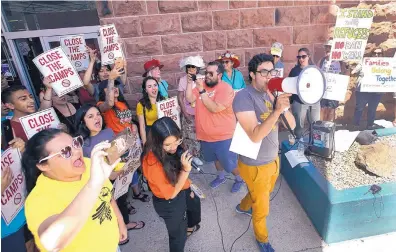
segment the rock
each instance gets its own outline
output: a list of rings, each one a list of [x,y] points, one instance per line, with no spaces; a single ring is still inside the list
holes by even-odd
[[[365,146],[361,146],[358,151],[355,161],[356,165],[360,168],[365,169],[379,176],[384,177],[391,177],[396,170],[396,163],[393,157],[391,157],[391,149],[388,145],[381,143],[374,144]]]

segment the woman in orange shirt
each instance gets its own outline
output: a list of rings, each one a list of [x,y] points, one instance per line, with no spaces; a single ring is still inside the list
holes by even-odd
[[[181,134],[180,130],[174,121],[168,117],[164,117],[156,121],[152,126],[142,154],[142,161],[143,173],[147,180],[153,194],[153,203],[155,210],[160,217],[164,219],[168,231],[170,252],[183,252],[186,240],[190,235],[199,230],[200,226],[201,216],[200,199],[191,191],[190,186],[191,182],[188,178],[191,170],[191,163],[192,157],[186,150],[180,158],[176,153],[177,149],[182,142]]]

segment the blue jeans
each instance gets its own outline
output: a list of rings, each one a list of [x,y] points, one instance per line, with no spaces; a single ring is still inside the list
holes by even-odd
[[[372,126],[374,123],[376,112],[376,110],[382,96],[382,93],[378,93],[356,92],[356,105],[354,115],[354,119],[353,121],[354,125],[359,126],[363,111],[366,105],[367,103],[368,105],[367,118],[367,127]]]
[[[232,139],[228,139],[226,140],[214,142],[209,142],[201,141],[201,150],[205,161],[208,162],[212,162],[219,161],[222,167],[229,173],[231,173],[236,167],[237,169],[237,161],[238,159],[237,154],[230,151],[229,150]]]

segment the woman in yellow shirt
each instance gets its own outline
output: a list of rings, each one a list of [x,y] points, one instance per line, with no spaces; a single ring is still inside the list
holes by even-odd
[[[73,138],[69,135],[57,129],[50,129],[39,132],[27,142],[25,151],[22,158],[22,164],[25,175],[28,194],[25,204],[25,211],[28,227],[33,234],[36,243],[40,251],[93,251],[114,252],[118,250],[118,242],[125,239],[127,235],[125,224],[116,203],[112,197],[112,186],[108,178],[111,172],[120,161],[119,159],[111,166],[107,164],[104,158],[107,154],[104,150],[112,146],[107,142],[102,142],[95,146],[91,154],[91,159],[83,158],[82,148],[83,140],[81,136]]]
[[[136,112],[138,116],[139,123],[140,135],[142,139],[143,144],[147,143],[146,142],[148,133],[150,129],[153,124],[158,118],[156,103],[159,101],[164,100],[163,96],[158,92],[158,83],[156,79],[150,76],[144,79],[142,85],[142,89],[143,97],[137,105]]]

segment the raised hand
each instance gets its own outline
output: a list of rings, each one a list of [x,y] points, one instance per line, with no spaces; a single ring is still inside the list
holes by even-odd
[[[191,165],[192,160],[193,156],[187,151],[186,151],[182,154],[181,159],[182,166],[184,170],[184,171],[188,172],[191,171],[192,166]]]
[[[91,47],[86,46],[86,51],[89,55],[91,62],[96,60],[97,56],[97,51],[93,49],[89,48]]]
[[[44,79],[43,77],[43,82],[44,86],[48,89],[52,89],[52,83],[49,77],[45,77]]]
[[[277,97],[276,105],[275,106],[275,110],[276,110],[280,113],[282,113],[288,109],[290,108],[290,102],[289,97],[293,94],[283,93]]]

